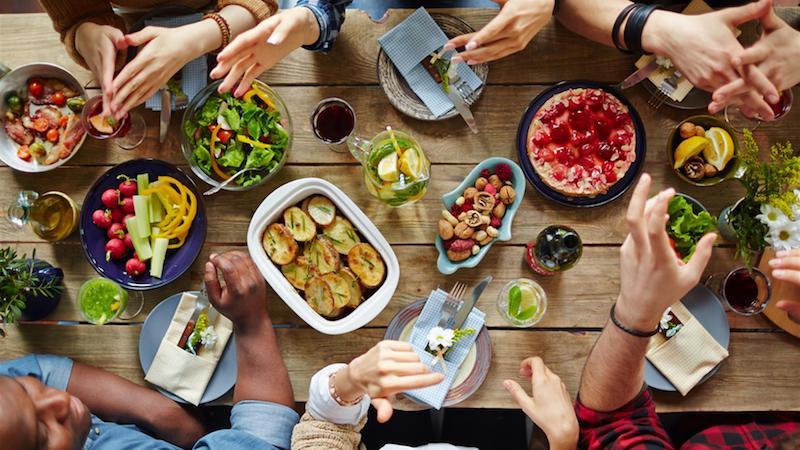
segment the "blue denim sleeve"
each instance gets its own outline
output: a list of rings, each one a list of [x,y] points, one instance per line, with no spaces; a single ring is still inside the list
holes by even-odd
[[[258,401],[241,401],[234,406],[231,413],[231,429],[217,431],[206,436],[197,443],[194,448],[198,450],[204,449],[213,450],[223,449],[228,450],[264,449],[273,450],[289,450],[291,446],[291,437],[293,429],[299,420],[299,415],[292,409],[286,406],[268,402]]]
[[[29,355],[24,357],[0,363],[0,375],[12,377],[30,376],[36,378],[46,385],[61,390],[66,390],[70,377],[73,365],[72,360],[65,357],[50,355]]]
[[[309,50],[322,52],[326,53],[330,51],[337,37],[345,18],[345,9],[354,0],[299,0],[295,5],[305,7],[311,10],[315,16],[320,29],[320,36],[316,43],[303,47]]]

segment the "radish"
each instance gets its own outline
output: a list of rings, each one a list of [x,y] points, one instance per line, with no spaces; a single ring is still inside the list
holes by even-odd
[[[133,249],[133,243],[130,235],[129,234],[125,234],[123,241],[125,245],[128,249]]]
[[[134,205],[133,198],[131,197],[126,197],[122,199],[121,198],[120,204],[123,211],[125,213],[131,214],[134,213]]]
[[[117,238],[113,238],[107,242],[105,246],[106,254],[106,261],[110,261],[111,259],[118,260],[122,259],[126,255],[128,250],[122,240]]]
[[[92,222],[98,227],[102,229],[106,229],[110,227],[112,223],[110,215],[106,210],[98,209],[93,212],[92,217]]]
[[[123,239],[126,233],[123,224],[119,223],[114,223],[107,229],[107,237],[110,239]]]
[[[124,175],[119,175],[118,178],[124,178],[124,181],[121,182],[118,187],[119,193],[124,197],[131,197],[137,194],[138,188],[137,182],[131,179]]]
[[[110,210],[110,215],[112,223],[121,223],[124,225],[123,219],[124,217],[124,213],[121,208],[117,207]]]
[[[109,188],[102,193],[101,198],[102,203],[104,204],[106,208],[112,209],[120,205],[119,191],[112,188]]]
[[[125,271],[131,276],[138,276],[146,272],[147,268],[144,262],[135,257],[128,260],[125,265]]]

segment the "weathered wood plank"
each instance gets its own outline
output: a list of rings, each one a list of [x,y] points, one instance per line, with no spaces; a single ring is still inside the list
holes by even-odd
[[[437,286],[448,288],[457,279],[473,285],[489,274],[496,278],[483,295],[477,306],[487,314],[487,324],[491,327],[509,327],[496,310],[496,298],[504,285],[513,279],[525,277],[534,279],[542,285],[548,297],[547,314],[537,327],[596,329],[602,327],[607,319],[609,308],[619,292],[619,250],[615,247],[586,247],[582,259],[572,270],[553,277],[536,277],[522,261],[525,249],[521,246],[499,246],[493,249],[478,268],[461,271],[450,277],[439,274],[435,267],[438,252],[431,246],[402,246],[394,248],[400,262],[401,274],[396,293],[384,311],[367,325],[385,327],[401,309],[420,298],[424,298]],[[66,244],[53,246],[41,244],[36,246],[37,256],[61,267],[65,272],[67,290],[61,304],[48,320],[82,321],[76,300],[81,283],[96,274],[86,261],[78,245]],[[202,280],[203,265],[210,253],[231,250],[248,251],[242,246],[219,246],[211,244],[205,246],[198,260],[186,274],[169,286],[144,293],[145,309],[133,322],[142,322],[152,308],[165,298],[177,292],[198,289]],[[269,309],[274,323],[307,326],[293,311],[270,290],[269,297]],[[732,328],[770,330],[776,328],[764,317],[748,318],[729,313]],[[706,273],[726,272],[736,264],[732,258],[732,249],[717,249]],[[34,246],[20,243],[19,252],[30,252]]]
[[[689,411],[729,411],[796,410],[800,407],[796,401],[796,368],[800,361],[800,342],[785,334],[733,333],[731,339],[731,355],[712,379],[683,398],[674,394],[660,394],[656,396],[660,412]],[[598,332],[576,333],[531,330],[527,331],[492,330],[490,334],[493,342],[493,356],[489,376],[476,394],[457,407],[498,408],[518,408],[502,386],[502,380],[509,378],[519,380],[518,372],[519,362],[526,357],[537,355],[542,357],[552,370],[560,376],[574,397],[577,390],[583,364],[597,336]],[[8,359],[31,353],[50,353],[70,356],[78,361],[100,366],[140,384],[145,384],[136,353],[140,326],[59,326],[26,325],[11,328],[0,349],[0,359]],[[333,339],[320,339],[314,330],[294,329],[276,329],[281,350],[292,380],[296,401],[307,401],[308,382],[315,371],[331,363],[348,361],[365,351],[383,337],[384,329],[363,330]],[[769,389],[754,389],[766,379],[770,380]],[[404,402],[399,407],[415,407]],[[768,346],[771,351],[763,351]]]

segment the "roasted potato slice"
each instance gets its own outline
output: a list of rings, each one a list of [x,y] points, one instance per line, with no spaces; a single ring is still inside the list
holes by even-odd
[[[262,238],[262,246],[272,261],[277,264],[281,265],[288,264],[294,260],[299,251],[298,245],[291,233],[283,224],[277,223],[273,223],[266,229]]]
[[[285,210],[283,216],[285,225],[296,241],[304,242],[312,240],[316,234],[316,224],[303,210],[295,206]]]
[[[359,237],[356,233],[354,228],[348,220],[340,216],[336,216],[332,223],[323,229],[324,234],[332,243],[338,252],[345,255],[348,253],[353,246],[361,242]]]
[[[340,310],[335,307],[333,295],[330,286],[326,281],[319,277],[315,277],[307,282],[305,291],[306,301],[313,310],[324,317],[333,317],[339,314]]]
[[[292,263],[281,266],[281,272],[294,287],[300,290],[304,290],[307,283],[312,277],[319,276],[317,268],[309,263],[307,259],[303,256],[298,256]]]
[[[354,245],[348,254],[348,259],[349,267],[358,278],[361,284],[367,288],[376,288],[382,281],[385,274],[385,265],[380,255],[370,244],[364,243]]]
[[[307,258],[308,262],[316,267],[322,275],[332,272],[338,271],[340,267],[340,258],[338,253],[332,243],[325,236],[318,236],[313,240],[306,243],[304,248],[303,255]]]
[[[336,206],[327,198],[321,195],[317,195],[312,197],[308,204],[308,212],[314,221],[320,225],[325,226],[330,225],[336,216]]]
[[[354,308],[358,307],[362,300],[362,290],[357,278],[353,272],[348,268],[344,268],[337,273],[347,282],[350,290],[350,300],[347,306]]]
[[[331,290],[334,302],[334,307],[340,309],[348,305],[350,301],[351,292],[348,281],[338,272],[333,273],[329,273],[322,276],[322,279],[327,282]]]

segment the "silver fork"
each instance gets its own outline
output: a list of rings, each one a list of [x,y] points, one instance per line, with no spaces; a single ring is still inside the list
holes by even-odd
[[[465,293],[467,286],[461,282],[456,282],[456,283],[448,294],[446,299],[442,307],[440,320],[437,326],[444,328],[448,328],[454,317],[461,303],[461,299]]]
[[[648,105],[657,110],[669,99],[671,94],[677,89],[678,82],[682,75],[680,71],[676,70],[658,86],[658,92],[652,96],[648,103]]]

